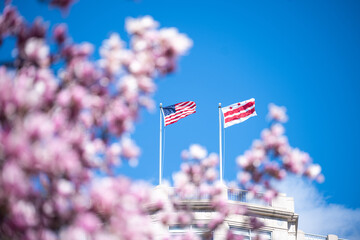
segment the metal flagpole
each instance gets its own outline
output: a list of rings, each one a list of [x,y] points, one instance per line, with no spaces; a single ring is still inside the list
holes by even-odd
[[[162,118],[161,114],[162,110],[162,103],[160,103],[160,136],[159,140],[160,139],[159,156],[159,185],[161,185],[162,181]]]
[[[222,163],[222,133],[221,128],[222,130],[221,117],[221,103],[219,103],[219,108],[218,106],[219,110],[219,150],[220,166],[220,180],[221,184],[223,182],[223,178]]]

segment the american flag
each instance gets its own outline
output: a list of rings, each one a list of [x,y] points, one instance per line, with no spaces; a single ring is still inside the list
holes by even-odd
[[[222,110],[224,118],[224,126],[225,128],[244,121],[251,117],[256,116],[257,116],[255,109],[255,100],[256,99],[252,98],[250,99],[242,102],[236,103],[226,107],[223,107]]]
[[[185,117],[196,112],[196,106],[195,102],[191,101],[186,101],[188,102],[182,102],[172,105],[163,108],[164,120],[165,126],[169,125],[176,122],[180,119]]]

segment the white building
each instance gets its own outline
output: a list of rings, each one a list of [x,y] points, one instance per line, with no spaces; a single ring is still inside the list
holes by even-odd
[[[242,190],[232,191],[226,189],[227,197],[229,204],[240,205],[245,205],[251,213],[256,214],[263,221],[265,225],[260,232],[262,239],[267,240],[342,240],[335,235],[330,234],[326,236],[306,233],[298,229],[299,215],[294,212],[294,199],[283,194],[281,194],[269,204],[260,203],[260,202],[249,201],[247,192]],[[229,228],[233,230],[233,232],[246,237],[244,239],[249,240],[253,239],[256,233],[252,232],[246,220],[249,217],[242,215],[232,215],[228,217],[223,225],[213,233],[213,240],[220,240],[224,239]],[[209,200],[187,200],[183,203],[190,206],[194,214],[196,223],[197,222],[205,223],[213,219],[215,213],[209,204]],[[171,235],[184,234],[185,228],[178,226],[175,222],[173,226],[169,226],[168,230]],[[187,227],[200,234],[206,232],[206,228],[200,228],[195,225]],[[164,191],[163,186],[157,186],[153,191]],[[153,218],[156,222],[156,214]]]

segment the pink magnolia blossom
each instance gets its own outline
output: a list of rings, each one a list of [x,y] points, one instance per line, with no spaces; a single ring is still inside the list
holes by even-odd
[[[51,0],[50,5],[52,5],[60,8],[65,9],[69,8],[75,1],[76,0]]]
[[[307,169],[305,173],[305,174],[310,177],[308,178],[315,179],[320,175],[321,171],[321,166],[317,164],[311,164]]]
[[[269,107],[269,116],[272,123],[269,129],[264,129],[261,133],[261,139],[254,141],[250,150],[245,151],[245,153],[237,157],[237,163],[241,170],[238,176],[238,181],[243,188],[249,189],[253,196],[261,199],[267,202],[271,202],[278,194],[271,184],[271,180],[282,180],[290,173],[308,177],[320,181],[322,180],[321,169],[319,165],[315,164],[311,164],[311,159],[308,154],[296,148],[292,148],[289,144],[287,137],[284,135],[285,129],[281,123],[287,121],[287,117],[285,113],[285,108],[270,104]]]
[[[227,204],[227,189],[217,178],[218,155],[197,144],[182,152],[183,163],[180,172],[174,174],[174,189],[156,195],[149,185],[132,181],[123,176],[115,176],[116,169],[126,160],[129,165],[135,166],[141,153],[140,149],[130,137],[143,106],[150,109],[154,106],[152,95],[156,90],[155,78],[172,72],[176,69],[178,57],[187,53],[193,41],[175,28],[159,28],[159,23],[149,16],[127,19],[126,28],[130,38],[128,46],[115,32],[101,44],[99,60],[93,62],[94,45],[85,42],[78,44],[73,42],[67,32],[67,25],[61,24],[55,27],[52,38],[47,37],[47,25],[39,17],[31,24],[26,23],[14,7],[7,4],[0,18],[0,45],[7,36],[16,39],[16,49],[11,67],[0,66],[0,204],[5,215],[0,225],[0,234],[7,239],[51,240],[58,239],[90,239],[101,240],[124,239],[131,240],[156,238],[156,226],[164,228],[176,222],[185,226],[193,222],[194,217],[192,212],[181,207],[182,200],[207,199],[216,216],[208,223],[208,228],[215,231],[230,214],[242,214],[248,216],[248,224],[255,229],[262,228],[262,223],[248,213],[245,208]],[[253,142],[252,148],[236,159],[242,170],[238,175],[239,184],[255,196],[260,196],[268,203],[277,196],[277,192],[271,185],[271,179],[281,180],[289,173],[299,174],[319,181],[323,179],[320,166],[312,164],[308,154],[290,146],[283,125],[276,123],[261,133],[261,139]],[[276,122],[287,122],[285,108],[271,105],[269,117]],[[70,0],[51,0],[49,4],[66,10],[76,1]],[[198,235],[190,231],[180,239],[201,239]],[[155,226],[149,214],[151,210],[159,215],[159,221]],[[239,239],[229,232],[226,239]],[[61,65],[59,72],[54,71],[54,64]],[[49,43],[47,39],[52,39],[54,46]]]
[[[188,49],[193,45],[192,41],[185,36],[187,35],[181,34],[180,34],[176,28],[168,28],[166,29],[162,29],[160,32],[160,39],[162,39],[162,41],[168,42],[169,45],[174,52],[181,55],[185,54]]]
[[[128,18],[126,21],[126,30],[131,34],[141,34],[148,30],[157,28],[159,24],[150,16],[146,16],[141,18],[136,19],[132,18]]]
[[[90,233],[94,233],[98,231],[101,227],[102,224],[100,220],[95,214],[88,212],[86,213],[81,213],[76,217],[75,221],[75,225],[83,229],[87,232]]]
[[[0,170],[0,203],[7,215],[0,224],[1,234],[10,239],[90,239],[153,239],[155,235],[152,222],[146,209],[152,200],[151,188],[146,184],[134,183],[124,177],[114,177],[113,173],[123,160],[127,160],[130,165],[136,165],[141,151],[130,137],[142,106],[151,109],[154,105],[152,95],[156,90],[155,77],[165,74],[174,70],[178,56],[187,50],[191,45],[185,46],[179,51],[170,55],[165,54],[177,42],[187,42],[187,36],[178,33],[167,40],[161,39],[159,25],[150,17],[129,20],[126,25],[131,38],[129,49],[115,32],[103,44],[100,49],[100,60],[93,62],[91,56],[95,48],[89,43],[74,44],[67,32],[67,26],[63,24],[57,25],[53,32],[54,47],[47,42],[47,25],[39,17],[31,24],[27,24],[14,7],[6,6],[0,18],[0,43],[4,38],[13,37],[17,42],[14,57],[14,68],[0,66],[0,159],[2,163]],[[157,201],[157,209],[165,209],[169,213],[175,210],[165,198]],[[50,4],[66,10],[75,1],[52,0]],[[189,223],[189,215],[179,215],[174,218],[184,223]],[[60,64],[61,68],[58,73],[54,72],[53,64]],[[208,171],[208,178],[214,178],[214,172]],[[205,173],[197,171],[198,178]],[[192,192],[191,188],[187,188],[186,192]]]
[[[11,219],[13,224],[19,229],[25,229],[29,227],[32,227],[38,224],[39,218],[37,214],[34,206],[32,203],[24,201],[25,200],[21,200],[16,202],[11,206],[10,213]]]
[[[287,122],[288,118],[286,114],[286,109],[285,107],[281,107],[274,104],[270,104],[269,107],[269,113],[268,117],[275,120],[283,123]]]
[[[54,39],[58,44],[62,44],[66,41],[67,37],[67,26],[64,24],[60,24],[56,26],[54,30]]]
[[[43,39],[31,38],[26,41],[25,48],[25,53],[27,57],[31,60],[35,62],[39,65],[45,67],[49,64],[49,47],[45,44]]]
[[[114,74],[118,73],[121,68],[123,64],[123,62],[127,62],[125,60],[128,55],[125,49],[124,48],[124,44],[119,35],[115,33],[111,34],[110,38],[104,41],[102,46],[100,49],[100,54],[102,58],[100,61],[100,65],[106,69],[106,71],[110,73],[110,74]]]
[[[135,159],[139,157],[140,153],[140,148],[135,145],[134,141],[129,138],[124,138],[121,140],[121,144],[122,154],[125,158],[131,159]]]
[[[193,144],[192,146],[191,144],[189,151],[191,158],[193,158],[199,160],[203,159],[205,158],[207,154],[207,150],[203,147],[197,144]]]

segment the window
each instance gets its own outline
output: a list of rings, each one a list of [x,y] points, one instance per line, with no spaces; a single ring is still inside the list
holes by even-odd
[[[256,234],[257,235],[260,235],[262,240],[271,240],[271,232],[267,231],[254,231],[250,229],[243,228],[230,226],[230,231],[231,229],[233,233],[239,235],[244,236],[244,240],[250,240],[255,239]]]
[[[206,226],[202,227],[196,226],[198,225],[182,226],[178,225],[174,225],[169,227],[169,231],[171,236],[181,235],[190,230],[197,234],[201,236],[202,235],[208,231]],[[212,237],[211,239],[213,239]]]

